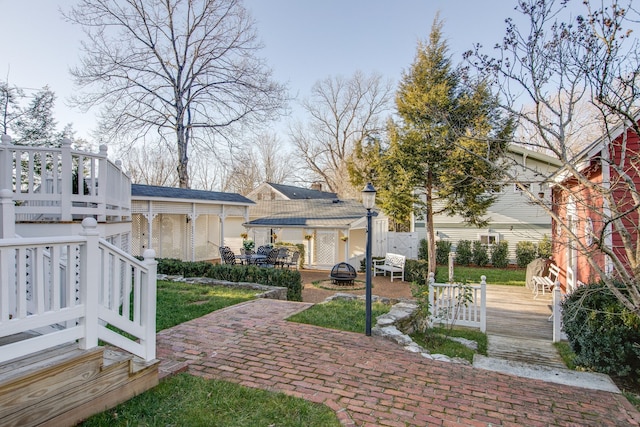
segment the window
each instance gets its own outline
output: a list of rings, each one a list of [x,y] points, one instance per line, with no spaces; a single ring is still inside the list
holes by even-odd
[[[531,183],[521,182],[520,185],[528,190],[531,190]],[[514,188],[514,192],[518,193],[523,191],[519,185],[515,183],[513,184]]]
[[[485,234],[480,234],[479,233],[478,238],[482,244],[491,246],[499,242],[499,234],[497,233],[483,233]]]

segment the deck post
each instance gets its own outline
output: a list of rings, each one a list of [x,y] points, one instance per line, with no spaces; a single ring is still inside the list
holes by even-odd
[[[102,271],[101,262],[101,256],[99,246],[99,233],[97,229],[97,221],[91,217],[87,217],[82,222],[83,231],[79,234],[86,237],[86,243],[80,246],[80,284],[81,300],[85,308],[83,319],[81,323],[84,330],[83,337],[80,341],[80,348],[85,349],[95,348],[98,344],[98,304],[101,285],[100,284],[104,277],[98,272]]]
[[[72,181],[73,169],[73,164],[71,152],[71,141],[68,137],[62,140],[61,151],[61,171],[60,175],[61,183],[61,198],[60,202],[61,216],[61,221],[72,221],[72,200],[73,185]],[[81,175],[82,171],[82,165],[78,165],[77,170],[76,179],[78,184],[79,194],[82,194],[82,188],[83,188]]]
[[[435,284],[435,275],[432,271],[428,275],[427,283],[428,287],[428,300],[429,320],[430,326],[434,326],[433,325],[435,318],[435,304],[436,300],[434,282]]]
[[[562,298],[561,293],[561,285],[559,281],[556,281],[553,290],[552,308],[553,324],[553,342],[560,342],[562,338],[561,336],[562,332],[562,324],[560,303]]]
[[[142,310],[141,315],[142,325],[144,329],[144,337],[141,341],[145,352],[145,360],[148,361],[155,359],[156,355],[156,317],[157,283],[157,262],[155,259],[156,254],[154,249],[146,249],[143,254],[144,264],[148,269],[144,282],[142,283],[141,292]]]
[[[486,307],[486,292],[487,285],[486,280],[486,276],[482,274],[480,283],[481,289],[481,302],[480,325],[480,331],[484,333],[486,332],[486,324],[487,320]]]

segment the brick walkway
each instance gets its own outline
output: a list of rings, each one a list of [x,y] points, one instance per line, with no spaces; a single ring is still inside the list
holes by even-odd
[[[157,337],[158,358],[162,360],[161,369],[166,373],[180,368],[181,362],[187,362],[190,373],[209,378],[224,379],[252,387],[282,392],[324,404],[335,410],[343,425],[400,426],[640,426],[640,415],[622,395],[567,386],[522,378],[460,365],[427,360],[379,337],[367,337],[363,334],[349,333],[287,322],[283,319],[309,306],[310,304],[260,299],[228,308],[160,332]]]

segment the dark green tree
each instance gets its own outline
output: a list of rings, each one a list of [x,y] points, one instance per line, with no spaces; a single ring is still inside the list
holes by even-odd
[[[455,68],[451,62],[446,41],[442,37],[442,22],[436,16],[428,42],[419,42],[415,62],[403,75],[396,95],[398,144],[397,155],[392,161],[401,165],[407,178],[411,178],[410,187],[420,189],[424,196],[424,201],[417,202],[426,224],[429,259],[429,271],[435,271],[436,255],[433,215],[440,213],[460,215],[465,223],[480,226],[486,225],[485,211],[494,201],[491,191],[496,189],[501,177],[499,163],[512,130],[512,121],[499,115],[497,101],[485,83],[472,80],[461,67]]]
[[[56,94],[46,86],[34,94],[27,106],[22,110],[20,115],[14,122],[11,127],[15,135],[13,141],[15,144],[26,145],[46,145],[50,146],[57,142],[61,139],[61,135],[56,132],[57,123],[54,117],[53,109],[55,105]]]
[[[391,121],[389,131],[389,143],[383,145],[379,139],[369,138],[365,144],[357,143],[353,154],[347,163],[351,184],[356,188],[363,188],[367,182],[371,182],[377,190],[376,203],[390,219],[390,228],[395,231],[405,231],[409,230],[414,201],[411,184],[412,180],[408,175],[411,171],[406,171],[396,159],[403,154],[399,150],[398,138]]]

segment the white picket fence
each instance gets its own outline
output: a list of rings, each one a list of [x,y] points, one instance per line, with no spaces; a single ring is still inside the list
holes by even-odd
[[[429,277],[429,288],[430,318],[431,324],[438,324],[455,325],[479,328],[481,332],[486,332],[486,276],[481,276],[481,281],[479,285],[465,285],[453,283],[435,283],[434,274],[430,272]]]
[[[143,261],[138,260],[99,237],[96,219],[86,217],[82,223],[83,231],[80,235],[68,237],[24,238],[0,239],[0,337],[16,336],[17,341],[0,346],[0,363],[65,343],[78,341],[80,349],[96,348],[99,339],[128,351],[148,361],[155,359],[156,260],[154,250],[146,250]],[[118,332],[108,329],[107,325],[117,328]]]

